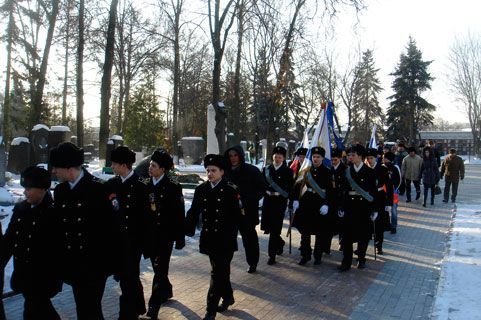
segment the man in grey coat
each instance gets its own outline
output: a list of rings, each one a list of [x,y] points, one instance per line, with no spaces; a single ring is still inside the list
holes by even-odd
[[[402,171],[402,177],[405,181],[406,191],[406,202],[411,202],[411,181],[414,185],[416,190],[416,201],[420,198],[421,193],[420,188],[420,176],[422,164],[422,158],[416,154],[416,149],[413,147],[409,147],[408,150],[409,155],[405,157],[402,162],[401,173]]]
[[[457,155],[455,149],[450,149],[449,154],[443,161],[441,167],[441,179],[445,177],[444,197],[443,202],[447,203],[449,198],[449,194],[451,185],[452,185],[452,193],[451,197],[452,203],[455,203],[456,199],[459,180],[464,180],[465,171],[463,159]]]

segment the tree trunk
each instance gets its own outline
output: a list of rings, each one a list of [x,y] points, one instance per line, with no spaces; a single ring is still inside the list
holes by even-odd
[[[83,97],[84,93],[83,84],[83,63],[84,55],[85,35],[84,37],[85,29],[84,19],[85,15],[85,0],[80,0],[79,3],[78,31],[78,38],[77,61],[77,71],[76,69],[77,76],[76,80],[77,96],[76,95],[77,111],[76,121],[77,127],[77,142],[79,147],[83,147],[84,137],[84,123],[83,112],[84,102]]]
[[[7,66],[6,70],[5,91],[4,95],[3,116],[3,133],[0,129],[0,135],[3,134],[4,139],[6,147],[8,147],[11,138],[10,127],[10,113],[11,109],[10,102],[10,84],[11,74],[12,48],[14,27],[13,4],[9,11],[9,20],[7,30]]]
[[[179,90],[181,77],[180,76],[180,16],[182,8],[183,2],[181,1],[177,1],[177,5],[175,10],[174,21],[174,58],[173,81],[173,86],[172,109],[172,134],[171,141],[173,150],[175,155],[179,155],[179,149],[177,144],[178,138],[179,140],[178,133],[179,105]]]
[[[109,13],[109,19],[105,51],[105,55],[102,80],[101,85],[101,102],[100,119],[99,142],[99,158],[105,160],[106,158],[106,150],[109,133],[109,107],[111,92],[111,75],[114,59],[115,30],[118,0],[112,0]]]
[[[241,102],[240,93],[240,84],[242,51],[242,47],[244,28],[244,7],[245,5],[244,0],[242,0],[238,7],[238,40],[236,60],[234,79],[234,105],[232,107],[237,109],[237,112],[232,112],[231,115],[233,118],[233,129],[236,145],[240,140],[240,106]]]
[[[59,0],[52,0],[52,9],[50,13],[47,13],[48,17],[49,25],[41,65],[33,103],[32,104],[33,109],[32,112],[31,120],[29,125],[29,129],[33,128],[33,126],[41,121],[41,115],[43,107],[43,93],[46,81],[46,75],[48,64],[48,60],[53,38],[55,27],[56,22],[59,9]]]
[[[67,15],[66,24],[65,39],[64,72],[63,90],[62,95],[62,116],[61,114],[62,120],[62,125],[67,125],[67,107],[68,85],[68,74],[69,52],[70,30],[70,6],[68,2],[66,5]]]

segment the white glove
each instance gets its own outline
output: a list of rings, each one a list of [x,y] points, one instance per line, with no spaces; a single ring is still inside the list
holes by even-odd
[[[326,215],[328,213],[329,207],[326,205],[322,205],[324,206],[321,206],[320,210],[320,214],[322,215]]]
[[[371,220],[374,221],[375,221],[378,216],[378,212],[373,212],[371,215]]]
[[[339,210],[338,213],[338,215],[340,218],[344,217],[345,212],[343,210]]]
[[[298,200],[294,200],[293,203],[293,209],[294,213],[298,208],[299,206],[299,202]]]
[[[393,206],[385,206],[385,211],[391,213],[392,207]]]

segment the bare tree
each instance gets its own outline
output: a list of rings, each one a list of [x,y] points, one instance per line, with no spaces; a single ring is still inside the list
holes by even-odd
[[[234,0],[229,0],[221,13],[220,4],[221,0],[208,0],[208,14],[211,39],[214,55],[212,78],[212,100],[211,102],[215,109],[216,113],[215,117],[216,123],[215,133],[217,137],[219,149],[219,152],[224,152],[226,145],[225,137],[226,121],[226,113],[225,108],[219,105],[221,92],[220,88],[221,66],[222,60],[229,31],[233,24],[235,16],[236,8]],[[231,12],[232,7],[235,9]]]
[[[52,0],[50,9],[47,4],[42,1],[40,3],[44,10],[48,21],[48,29],[44,47],[43,52],[43,56],[41,61],[34,99],[32,102],[32,108],[31,119],[29,124],[29,128],[31,128],[37,123],[41,121],[41,115],[43,107],[43,94],[46,81],[49,55],[53,39],[54,32],[58,14],[59,10],[59,0]]]
[[[109,113],[111,90],[112,69],[114,61],[115,37],[115,31],[118,0],[112,0],[111,3],[109,13],[109,18],[105,51],[105,55],[101,88],[101,103],[100,118],[99,141],[99,159],[106,159],[106,149],[109,133]]]
[[[85,0],[79,0],[78,19],[78,41],[76,63],[76,109],[77,141],[79,146],[83,148],[84,140],[84,121],[83,112],[84,102],[83,95],[84,97],[83,78],[84,50],[85,46]]]
[[[466,114],[469,120],[470,125],[473,138],[474,154],[480,155],[481,137],[481,35],[468,34],[468,35],[456,39],[450,50],[449,58],[451,63],[451,71],[449,75],[450,84],[459,101],[464,104]]]

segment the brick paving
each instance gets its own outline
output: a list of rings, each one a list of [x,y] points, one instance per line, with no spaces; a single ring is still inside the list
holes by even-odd
[[[445,245],[452,216],[452,204],[443,204],[439,195],[434,207],[422,208],[420,200],[407,204],[400,197],[399,223],[398,234],[385,234],[385,254],[374,261],[372,242],[368,250],[367,270],[354,269],[346,273],[338,273],[336,269],[341,259],[341,252],[337,251],[337,239],[333,240],[332,255],[324,257],[321,265],[315,266],[310,262],[305,266],[296,265],[300,257],[298,249],[300,237],[294,230],[292,255],[285,251],[274,266],[267,266],[267,237],[260,232],[261,256],[257,274],[246,274],[247,265],[242,245],[239,238],[240,249],[235,255],[232,263],[231,276],[236,301],[231,310],[218,315],[217,319],[351,319],[355,320],[374,319],[429,319],[440,273],[438,264],[445,252]],[[205,313],[206,295],[209,284],[209,266],[208,257],[199,253],[197,238],[193,238],[182,251],[174,251],[170,268],[170,278],[174,288],[174,297],[161,308],[158,319],[201,319]],[[481,167],[467,166],[466,182],[460,185],[458,202],[467,202],[480,196]],[[117,319],[119,285],[109,278],[103,301],[105,319]],[[52,300],[62,319],[75,319],[75,306],[69,285]],[[8,320],[22,319],[23,300],[20,295],[4,299]],[[150,295],[153,274],[149,261],[145,259],[142,263],[142,279],[147,302]],[[282,232],[285,236],[287,224]]]

